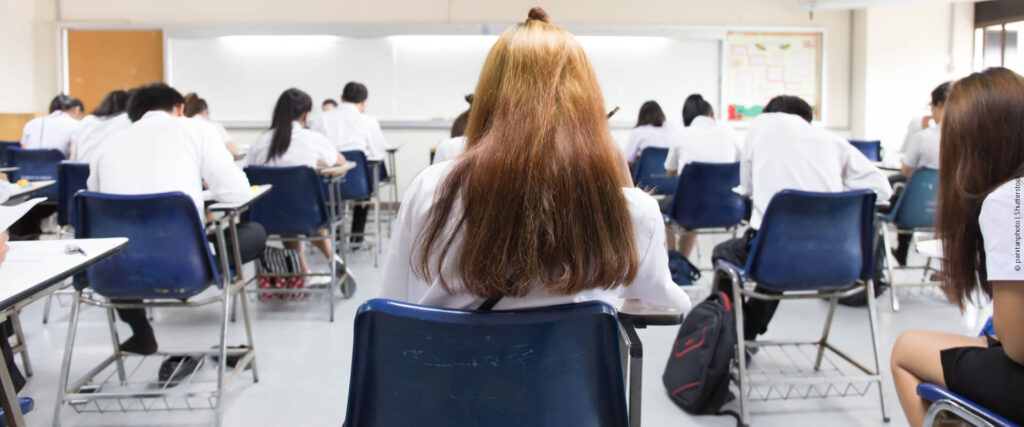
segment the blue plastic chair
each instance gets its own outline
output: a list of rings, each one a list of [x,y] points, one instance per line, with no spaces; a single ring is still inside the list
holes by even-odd
[[[144,195],[113,195],[83,190],[74,196],[75,208],[78,216],[75,231],[75,238],[127,237],[130,243],[123,252],[89,269],[86,273],[87,284],[97,293],[110,299],[160,299],[173,298],[183,300],[198,294],[214,283],[221,286],[220,274],[213,261],[204,228],[192,199],[183,193],[175,192]]]
[[[654,195],[672,195],[676,190],[677,180],[668,177],[664,167],[668,152],[667,148],[648,147],[643,149],[634,166],[634,173],[633,178],[635,186],[646,189],[652,190]]]
[[[627,426],[628,422],[616,311],[604,303],[592,302],[514,311],[471,311],[422,306],[374,298],[363,304],[356,314],[351,376],[345,425],[352,427],[431,425],[458,426]]]
[[[746,347],[815,346],[817,354],[813,370],[820,368],[827,350],[849,361],[854,360],[827,341],[838,299],[862,292],[867,292],[867,307],[874,353],[874,371],[864,367],[871,363],[860,363],[860,371],[850,381],[878,385],[883,420],[888,420],[883,392],[874,290],[872,285],[874,220],[876,195],[870,189],[838,193],[816,193],[784,189],[774,196],[767,207],[761,227],[753,241],[747,261],[743,268],[721,261],[716,265],[719,272],[731,278],[738,337],[744,337],[743,299],[747,298],[765,301],[777,301],[783,299],[829,299],[830,305],[822,337],[816,341],[784,344],[739,341],[738,358],[740,397],[743,424],[750,425],[748,400],[755,396],[767,399],[774,395],[814,397],[822,397],[822,390],[843,390],[842,372],[837,376],[814,376],[810,378],[790,378],[765,382],[747,376]],[[750,292],[742,285],[747,281],[756,282],[758,288]],[[812,379],[820,380],[821,384],[811,383]]]
[[[57,180],[58,176],[57,168],[58,164],[65,160],[63,154],[57,149],[24,149],[16,148],[8,148],[8,160],[15,166],[20,169],[12,174],[13,180],[25,179],[30,181]],[[40,197],[45,197],[51,201],[56,201],[58,196],[57,186],[52,186],[37,193]]]
[[[346,173],[344,181],[340,183],[340,193],[341,201],[350,206],[372,206],[375,213],[374,218],[375,233],[348,234],[350,236],[365,237],[369,234],[373,234],[378,240],[381,235],[380,214],[380,199],[374,184],[373,173],[374,169],[368,162],[364,153],[360,150],[342,151],[341,153],[347,161],[355,162],[357,166]],[[377,267],[380,250],[379,242],[373,242],[374,248],[374,266]],[[380,164],[381,171],[384,165]]]
[[[944,414],[951,414],[957,418],[975,426],[1017,427],[1018,425],[961,396],[935,384],[927,383],[920,383],[917,388],[917,393],[921,398],[931,402],[922,426],[928,427],[940,424],[941,419]]]
[[[872,141],[850,140],[848,141],[865,155],[870,161],[875,162],[881,161],[881,152],[880,147],[881,141],[876,140]]]
[[[893,226],[897,234],[906,234],[913,235],[917,232],[932,232],[937,209],[937,203],[936,199],[938,184],[938,177],[937,170],[928,168],[917,168],[912,174],[889,214],[882,217],[883,225],[882,231],[883,243],[886,255],[890,253],[892,249],[892,245],[887,228],[887,224]],[[904,286],[921,286],[921,283],[898,284],[893,279],[895,270],[923,270],[922,277],[922,282],[926,281],[929,272],[937,271],[931,267],[931,258],[927,259],[924,266],[894,266],[890,257],[885,256],[885,264],[888,276],[894,289],[890,293],[891,302],[894,312],[901,308],[895,287]]]
[[[89,165],[84,163],[77,163],[63,162],[58,164],[57,175],[57,186],[58,190],[57,207],[57,224],[62,227],[70,225],[74,226],[73,203],[72,197],[80,190],[85,190],[87,186],[87,182],[90,172]]]
[[[13,166],[9,159],[8,154],[8,148],[21,148],[20,142],[16,141],[0,141],[0,166],[6,167]]]
[[[708,228],[729,228],[739,225],[744,216],[744,199],[732,192],[732,188],[739,186],[739,163],[708,163],[694,162],[686,165],[680,175],[669,213],[670,218],[678,225],[688,230],[694,230]]]

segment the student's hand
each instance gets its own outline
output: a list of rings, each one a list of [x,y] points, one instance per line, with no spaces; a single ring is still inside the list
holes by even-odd
[[[4,173],[0,173],[0,181],[9,182],[9,180],[8,176]]]
[[[922,119],[921,125],[921,129],[926,129],[928,128],[930,123],[933,119],[933,117],[929,115],[930,116],[924,116]]]
[[[5,233],[0,234],[0,265],[4,262],[7,253],[9,249],[9,247],[7,243],[9,239],[9,235]]]

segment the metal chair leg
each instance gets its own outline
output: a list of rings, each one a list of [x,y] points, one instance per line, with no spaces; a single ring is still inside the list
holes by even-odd
[[[16,351],[12,351],[12,356],[16,353],[20,353],[21,358],[24,366],[25,376],[29,377],[33,377],[33,372],[29,358],[27,348],[27,344],[20,320],[20,311],[14,313],[14,315],[10,317],[17,342]]]
[[[873,284],[871,280],[867,280],[865,284],[867,296],[867,304],[872,343],[875,365],[875,371],[879,378],[877,382],[881,407],[882,416],[885,423],[891,421],[887,411],[884,387],[882,365],[879,348],[878,322],[874,288]]]
[[[76,291],[72,302],[71,313],[64,349],[64,353],[62,361],[60,374],[58,378],[58,391],[53,419],[53,427],[59,427],[62,409],[65,396],[67,392],[67,386],[69,379],[71,359],[79,317],[81,298],[81,291]]]
[[[827,343],[827,341],[838,300],[835,296],[830,299],[830,306],[826,321],[821,340],[819,342],[817,356],[815,361],[814,370],[819,372],[823,358]]]
[[[44,309],[42,318],[42,322],[44,325],[48,323],[48,320],[52,302],[54,296],[52,293],[47,296],[44,306]]]
[[[120,342],[116,327],[115,321],[114,308],[108,308],[107,311],[108,324],[113,346],[113,348],[118,376],[121,385],[125,385],[127,379],[124,366],[122,354],[120,347]]]
[[[742,288],[739,278],[734,272],[730,270],[733,292],[733,305],[735,316],[735,322],[737,342],[737,346],[736,359],[738,363],[739,376],[738,381],[739,400],[741,412],[741,424],[745,426],[750,426],[749,402],[748,389],[747,391],[746,344],[745,340]]]
[[[245,288],[244,287],[239,291],[240,295],[241,309],[243,318],[243,322],[247,339],[247,343],[249,350],[253,352],[254,356],[250,363],[254,382],[259,382],[259,380],[255,355],[255,349],[249,310],[248,299],[246,296]]]
[[[889,234],[886,226],[884,224],[881,226],[882,234],[884,263],[890,284],[890,297],[893,311],[897,313],[900,309],[900,305],[897,293],[897,287],[895,283],[894,269],[892,265],[891,252],[891,244]]]

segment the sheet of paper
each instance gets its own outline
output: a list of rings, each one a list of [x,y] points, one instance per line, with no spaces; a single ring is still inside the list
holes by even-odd
[[[26,201],[20,204],[13,206],[0,206],[0,230],[5,231],[19,219],[25,215],[32,207],[41,202],[46,200],[45,196]]]
[[[70,256],[65,253],[63,246],[47,245],[19,245],[11,248],[6,256],[6,262],[43,262],[50,261],[59,257]],[[83,256],[80,254],[74,254],[78,256]]]

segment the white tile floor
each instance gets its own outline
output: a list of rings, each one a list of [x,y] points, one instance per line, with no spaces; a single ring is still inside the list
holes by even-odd
[[[329,322],[324,304],[254,302],[252,306],[260,381],[257,385],[244,373],[226,397],[226,425],[338,426],[343,421],[346,408],[352,335],[352,320],[359,303],[375,296],[380,269],[372,267],[372,255],[365,251],[351,255],[350,262],[360,285],[354,299],[339,301],[334,324]],[[35,374],[20,395],[34,397],[37,409],[25,418],[31,426],[52,425],[56,384],[70,312],[66,305],[55,306],[48,325],[41,324],[42,302],[30,306],[21,314]],[[861,397],[752,404],[752,424],[759,426],[782,425],[882,426],[876,389]],[[732,417],[690,416],[671,403],[661,383],[661,375],[677,328],[673,327],[653,327],[639,332],[645,348],[643,424],[649,426],[688,425],[735,426]],[[883,363],[887,363],[892,344],[901,331],[912,328],[924,328],[963,333],[971,333],[957,309],[934,294],[904,297],[902,312],[892,313],[887,296],[879,299]],[[155,325],[161,349],[204,348],[216,344],[218,318],[215,306],[195,310],[165,309],[157,312]],[[131,413],[79,414],[66,407],[62,411],[63,426],[151,425],[156,426],[211,425],[213,411]],[[823,301],[783,302],[767,337],[812,338],[819,336],[827,306]],[[105,314],[95,308],[84,311],[80,325],[72,376],[81,374],[87,362],[96,362],[109,354],[111,345],[105,324]],[[862,358],[871,354],[865,310],[839,307],[833,334],[836,344]],[[891,383],[887,380],[885,391],[893,426],[906,426]],[[240,323],[232,324],[232,343],[240,343],[244,335]],[[702,258],[708,256],[713,243],[710,237],[701,237]],[[323,259],[314,253],[310,259],[322,264]],[[119,322],[120,332],[127,335],[128,329]]]

